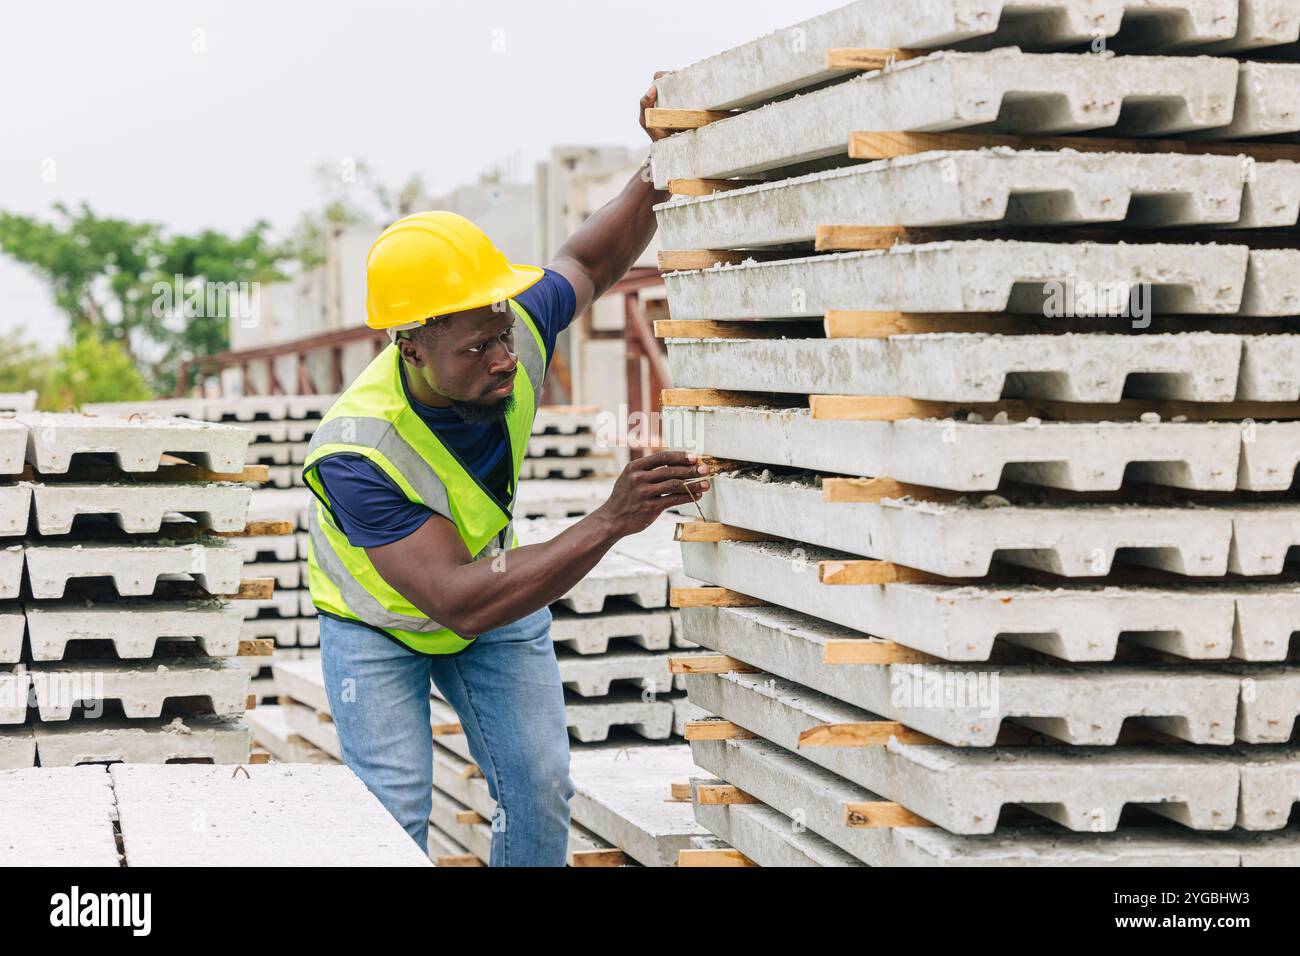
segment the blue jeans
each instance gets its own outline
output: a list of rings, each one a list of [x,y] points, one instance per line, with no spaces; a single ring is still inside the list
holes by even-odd
[[[431,680],[459,716],[471,755],[483,773],[491,795],[496,800],[490,858],[491,866],[562,866],[566,863],[573,784],[569,774],[569,746],[562,684],[550,634],[551,612],[546,608],[482,635],[459,656],[425,657],[364,626],[321,615],[321,656],[326,688],[344,760],[426,853],[431,807],[433,745],[430,710]]]

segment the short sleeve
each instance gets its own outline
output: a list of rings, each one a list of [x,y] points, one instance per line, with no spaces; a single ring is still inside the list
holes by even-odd
[[[353,547],[377,547],[401,540],[420,528],[434,512],[426,506],[410,501],[402,493],[376,465],[360,456],[325,457],[317,466],[317,473],[327,493],[335,519]]]
[[[543,278],[514,299],[525,308],[537,324],[545,346],[548,363],[553,355],[559,333],[570,325],[576,309],[576,295],[572,286],[564,276],[555,270],[545,269]]]

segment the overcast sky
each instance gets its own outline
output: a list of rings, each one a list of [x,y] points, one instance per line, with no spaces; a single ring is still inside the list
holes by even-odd
[[[0,209],[44,215],[53,201],[88,202],[99,214],[156,221],[178,230],[239,230],[264,217],[282,231],[321,198],[311,171],[319,164],[363,159],[385,182],[397,183],[418,171],[432,196],[474,179],[488,166],[513,158],[528,181],[534,163],[556,144],[640,144],[636,107],[655,70],[678,67],[843,4],[844,0],[477,0],[459,2],[190,0],[46,0],[5,6],[0,44]],[[64,338],[67,328],[39,281],[0,255],[0,329],[24,328],[39,342]]]

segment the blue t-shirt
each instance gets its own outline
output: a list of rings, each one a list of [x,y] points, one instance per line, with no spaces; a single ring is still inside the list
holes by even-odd
[[[333,513],[351,545],[358,547],[376,547],[402,539],[417,530],[433,513],[428,507],[410,502],[379,468],[363,458],[335,457],[321,461],[317,471],[333,506]],[[500,422],[467,423],[451,409],[430,406],[412,399],[403,373],[402,380],[406,398],[419,416],[487,488],[508,505],[508,485],[512,470],[508,455],[508,441]],[[542,337],[549,366],[559,332],[571,323],[577,305],[572,284],[560,273],[547,269],[543,278],[515,298],[533,318]],[[528,334],[526,329],[518,328],[516,334]]]

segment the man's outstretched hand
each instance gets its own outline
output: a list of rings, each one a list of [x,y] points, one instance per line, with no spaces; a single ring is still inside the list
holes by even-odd
[[[652,141],[657,141],[669,135],[671,131],[662,129],[650,129],[646,127],[646,111],[657,106],[657,88],[653,83],[640,100],[640,115],[639,120],[640,124]],[[654,75],[654,81],[665,75],[668,71],[657,71]]]
[[[631,461],[616,481],[608,500],[592,513],[607,522],[612,535],[623,537],[644,530],[667,508],[691,502],[708,489],[710,482],[702,481],[692,485],[693,495],[684,483],[687,479],[696,479],[710,472],[707,466],[699,463],[696,455],[677,451],[663,451]]]

